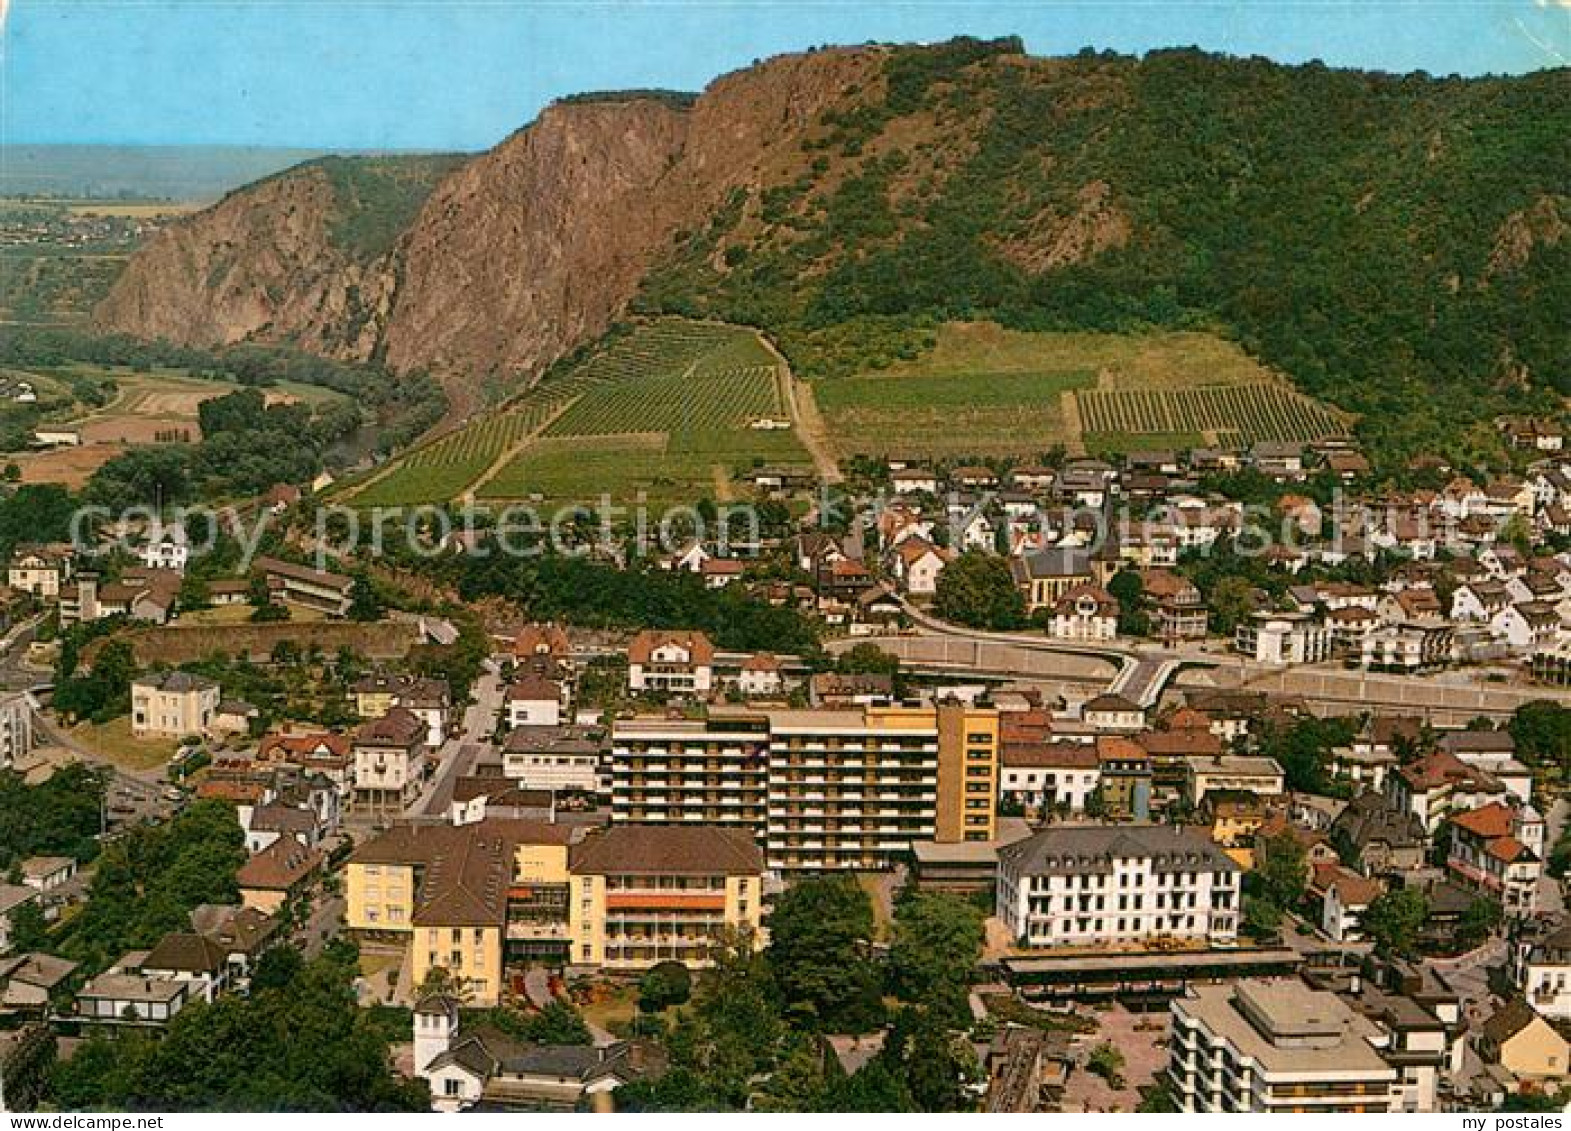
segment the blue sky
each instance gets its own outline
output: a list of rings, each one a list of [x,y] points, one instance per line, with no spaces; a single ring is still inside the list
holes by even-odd
[[[1034,54],[1070,53],[1086,45],[1129,52],[1184,44],[1293,62],[1317,58],[1333,65],[1468,74],[1523,71],[1565,64],[1571,55],[1571,0],[1456,0],[1185,3],[1180,0],[1102,0],[1098,2],[880,0],[602,0],[487,0],[0,0],[4,38],[0,77],[0,141],[15,143],[212,144],[471,149],[489,146],[530,119],[547,100],[579,90],[649,86],[697,89],[715,76],[764,56],[818,44],[1020,34]]]

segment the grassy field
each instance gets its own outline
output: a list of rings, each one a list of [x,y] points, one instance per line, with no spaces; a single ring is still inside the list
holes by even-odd
[[[791,430],[748,427],[763,419],[785,422],[789,418],[778,360],[749,329],[664,318],[613,336],[577,365],[552,375],[490,416],[416,448],[345,496],[363,506],[396,506],[446,501],[471,492],[488,501],[594,501],[603,494],[622,502],[690,503],[730,491],[734,470],[761,463],[807,464],[808,456]]]
[[[101,725],[83,723],[69,730],[73,739],[119,767],[131,770],[148,770],[164,765],[173,754],[178,744],[178,736],[139,738],[131,735],[129,716],[123,716]]]
[[[1238,438],[1294,439],[1302,432],[1341,431],[1344,423],[1333,412],[1298,394],[1229,341],[1204,333],[1109,334],[1016,332],[986,323],[955,323],[940,327],[934,348],[912,362],[854,378],[816,382],[814,391],[838,455],[874,454],[940,458],[968,455],[1031,456],[1061,442],[1071,449],[1114,452],[1159,446],[1186,447]]]

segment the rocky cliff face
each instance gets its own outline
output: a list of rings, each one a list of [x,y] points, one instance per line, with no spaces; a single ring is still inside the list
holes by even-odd
[[[652,262],[677,239],[702,229],[735,189],[775,182],[803,163],[800,132],[829,107],[878,88],[882,54],[869,48],[787,57],[718,80],[690,106],[647,96],[576,101],[552,106],[534,123],[441,180],[392,249],[369,261],[351,254],[334,240],[335,190],[330,178],[308,165],[237,192],[214,207],[166,230],[137,255],[95,314],[101,328],[207,346],[250,340],[284,342],[343,358],[381,357],[396,371],[422,367],[463,380],[496,372],[531,376],[574,347],[603,333],[633,295]]]
[[[293,340],[306,349],[342,357],[365,358],[375,349],[376,324],[358,315],[366,301],[386,301],[394,278],[385,261],[363,266],[335,245],[328,230],[335,203],[332,185],[320,167],[304,166],[235,193],[208,210],[163,230],[134,258],[94,315],[103,328],[199,346],[214,346],[250,339],[269,341]]]

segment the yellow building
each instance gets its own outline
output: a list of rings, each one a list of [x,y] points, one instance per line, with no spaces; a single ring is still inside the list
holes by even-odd
[[[487,820],[464,826],[397,826],[359,848],[346,865],[346,926],[360,937],[403,941],[417,987],[438,967],[464,982],[474,1005],[495,1005],[505,987],[508,966],[533,962],[637,970],[671,957],[701,968],[723,927],[759,929],[764,861],[750,831],[706,826],[621,826],[604,830],[512,820]]]
[[[750,833],[742,829],[707,826],[648,826],[620,825],[592,834],[571,849],[572,965],[624,970],[640,970],[671,959],[697,969],[712,965],[712,949],[729,930],[760,931],[764,859]]]
[[[1571,1075],[1571,1046],[1548,1022],[1523,1000],[1517,999],[1503,1006],[1485,1022],[1479,1035],[1479,1050],[1485,1062],[1498,1064],[1520,1081],[1557,1082]]]
[[[363,937],[404,940],[409,948],[412,980],[417,986],[437,967],[467,983],[472,1001],[480,1005],[495,1004],[503,988],[504,961],[508,958],[565,959],[567,941],[565,860],[574,827],[525,821],[493,820],[462,826],[396,826],[355,851],[346,868],[346,927]],[[544,911],[555,908],[555,922]]]

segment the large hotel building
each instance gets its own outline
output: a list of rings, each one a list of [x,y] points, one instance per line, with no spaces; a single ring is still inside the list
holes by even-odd
[[[612,821],[633,824],[714,824],[746,826],[765,847],[769,869],[784,872],[881,869],[918,841],[987,841],[994,838],[1000,725],[996,709],[946,701],[935,705],[868,706],[830,710],[714,710],[703,720],[637,718],[618,722],[613,729]]]

